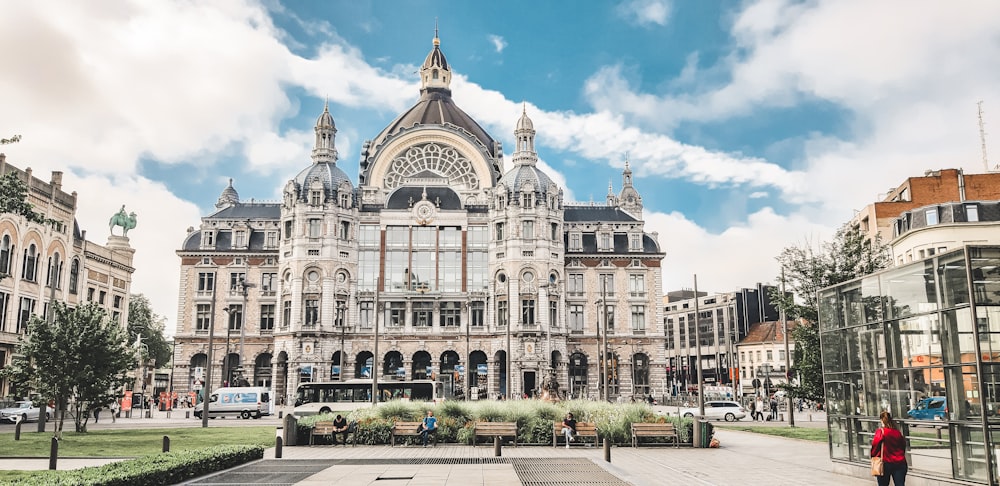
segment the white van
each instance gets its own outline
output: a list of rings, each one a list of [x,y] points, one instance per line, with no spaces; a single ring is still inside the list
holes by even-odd
[[[274,409],[272,395],[269,389],[260,387],[228,387],[216,389],[209,397],[209,418],[229,415],[238,416],[245,419],[253,418],[258,419],[262,416],[271,415]],[[202,418],[202,403],[194,406],[194,414],[196,418]]]

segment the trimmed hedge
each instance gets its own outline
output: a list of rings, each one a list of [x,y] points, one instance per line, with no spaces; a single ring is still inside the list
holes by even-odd
[[[150,485],[148,486],[170,485],[237,466],[263,458],[264,447],[260,445],[240,445],[236,446],[222,446],[188,451],[164,453],[108,464],[103,466],[67,471],[45,471],[26,479],[15,481],[14,485],[68,485],[121,486]]]

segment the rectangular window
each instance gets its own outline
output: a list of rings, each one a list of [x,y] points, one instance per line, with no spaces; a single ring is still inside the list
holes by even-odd
[[[321,219],[313,218],[308,220],[308,238],[319,238],[321,235],[321,229],[322,223]]]
[[[569,306],[569,324],[572,332],[582,332],[584,329],[584,306],[575,304]]]
[[[642,239],[642,235],[638,234],[630,234],[629,239],[630,244],[629,246],[631,251],[638,251],[642,249],[642,245],[641,243]]]
[[[246,275],[244,272],[230,272],[230,292],[237,292],[243,289],[242,285],[245,279]]]
[[[522,222],[522,233],[521,237],[525,239],[534,239],[534,234],[533,230],[534,226],[534,220],[526,220]]]
[[[99,296],[98,303],[102,305],[104,305],[106,301],[107,293],[106,291],[102,290],[100,291],[99,292]]]
[[[366,248],[377,248],[380,244],[380,226],[371,224],[359,225],[359,245]]]
[[[117,309],[121,309],[122,307],[123,300],[123,296],[118,295],[114,295],[113,298],[113,308]]]
[[[633,331],[645,331],[645,306],[641,305],[632,305],[631,316],[631,323]]]
[[[497,325],[500,327],[505,327],[509,324],[508,302],[505,300],[499,300],[496,302],[497,310]]]
[[[35,300],[27,297],[22,297],[20,301],[20,307],[18,311],[17,329],[16,330],[17,333],[26,333],[28,329],[28,325],[30,318],[34,311]]]
[[[311,191],[310,194],[310,205],[315,206],[319,206],[321,203],[321,192],[319,191]]]
[[[937,208],[933,208],[925,211],[926,223],[929,226],[938,224],[938,212]]]
[[[203,246],[213,246],[214,244],[214,232],[210,231],[206,231],[203,235]]]
[[[769,362],[773,360],[773,351],[771,350],[767,350],[766,353],[766,360]]]
[[[533,207],[533,194],[529,192],[522,193],[522,205],[523,209],[529,209]]]
[[[441,327],[459,327],[461,324],[460,305],[456,302],[445,302],[441,304],[439,321]]]
[[[260,332],[270,332],[274,330],[275,312],[275,304],[262,304],[260,307]]]
[[[614,274],[599,274],[599,291],[608,296],[614,296]]]
[[[533,326],[536,324],[535,317],[535,300],[531,298],[525,298],[521,300],[521,324],[527,326]]]
[[[570,250],[578,250],[582,249],[581,238],[581,234],[577,233],[572,233],[570,236]]]
[[[198,292],[211,292],[214,288],[214,281],[215,273],[210,273],[205,272],[199,273],[198,282]]]
[[[284,236],[286,240],[291,238],[292,237],[293,229],[293,220],[289,220],[284,222]]]
[[[606,251],[611,249],[611,235],[607,233],[602,233],[600,236],[601,245],[600,249]]]
[[[305,327],[314,327],[318,325],[320,317],[319,308],[319,300],[315,298],[307,298],[305,301],[305,319],[303,325]]]
[[[404,325],[405,307],[405,303],[401,302],[391,302],[386,310],[387,314],[387,318],[386,320],[387,326],[394,327],[400,327]]]
[[[412,304],[413,310],[412,314],[414,327],[430,327],[432,322],[433,310],[433,303],[429,302],[415,302]]]
[[[483,328],[485,321],[485,303],[478,301],[470,303],[470,312],[471,326],[476,327]]]
[[[261,276],[261,288],[260,286],[262,292],[271,293],[275,291],[278,283],[277,277],[277,273],[262,273]]]
[[[334,326],[338,328],[345,326],[346,324],[347,302],[343,300],[336,300],[334,306]]]
[[[567,292],[573,295],[582,295],[584,292],[584,274],[569,274],[567,280]]]
[[[94,301],[95,289],[92,287],[88,287],[87,297],[87,301],[90,302]]]
[[[370,301],[361,301],[359,308],[359,313],[360,327],[363,329],[371,329],[372,327],[374,315],[374,302]]]
[[[978,208],[977,204],[965,204],[966,218],[966,222],[979,222]]]
[[[503,240],[505,239],[504,230],[504,223],[496,223],[495,227],[496,239],[497,240]]]
[[[630,296],[635,297],[641,297],[645,296],[645,275],[641,274],[629,274],[629,286]]]
[[[197,304],[196,311],[196,332],[207,332],[211,324],[211,304]]]
[[[246,247],[246,232],[243,230],[236,230],[234,233],[234,247]]]
[[[560,236],[558,228],[559,228],[557,223],[551,223],[551,226],[550,239],[554,241],[557,241],[561,239]]]
[[[290,325],[292,313],[291,301],[285,300],[287,301],[283,301],[282,320],[281,322],[282,328],[286,328]]]
[[[605,305],[605,331],[609,332],[613,332],[615,328],[615,305]]]
[[[6,293],[0,292],[0,332],[9,332],[7,327],[9,304],[10,294]],[[0,365],[4,364],[0,361]]]
[[[242,329],[243,321],[243,306],[240,304],[232,304],[224,308],[228,314],[229,330],[236,331]]]
[[[345,240],[350,239],[350,222],[346,221],[341,221],[340,226],[340,239]]]
[[[785,351],[783,350],[779,350],[778,353],[778,358],[780,362],[784,362],[785,360]]]
[[[549,300],[549,310],[548,323],[550,327],[558,327],[558,308],[559,302],[556,300]]]
[[[273,248],[277,246],[278,233],[275,231],[267,231],[266,234],[266,240],[265,245],[269,248]]]

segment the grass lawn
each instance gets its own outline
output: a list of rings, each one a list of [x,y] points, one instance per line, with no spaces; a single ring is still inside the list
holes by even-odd
[[[99,430],[86,433],[64,432],[59,445],[59,457],[130,457],[161,453],[163,436],[170,437],[170,450],[175,451],[197,449],[216,445],[239,444],[260,444],[273,447],[275,440],[275,427],[271,426],[253,427],[168,428]],[[0,457],[49,457],[52,432],[26,432],[22,430],[20,441],[15,441],[13,432],[0,435]]]
[[[742,426],[736,425],[724,425],[716,427],[722,431],[728,429],[761,434],[821,442],[828,442],[828,432],[826,428],[797,427],[793,428],[787,427]]]
[[[275,427],[270,426],[250,427],[170,428],[91,431],[84,434],[65,431],[59,445],[59,457],[135,457],[161,453],[163,436],[170,437],[170,451],[178,451],[203,448],[218,445],[241,444],[260,444],[273,447],[275,440]],[[48,457],[53,432],[26,432],[22,430],[20,441],[15,441],[13,432],[0,435],[0,457]],[[30,480],[32,476],[54,474],[50,471],[0,470],[0,484],[7,484],[16,480]]]

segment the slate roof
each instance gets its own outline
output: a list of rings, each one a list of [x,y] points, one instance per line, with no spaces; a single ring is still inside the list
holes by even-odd
[[[661,252],[655,240],[649,234],[643,234],[643,247],[642,251],[638,252],[629,251],[628,240],[628,235],[617,233],[613,235],[613,251],[598,251],[597,244],[597,236],[593,233],[583,233],[581,242],[582,250],[574,250],[569,248],[569,235],[564,233],[564,243],[567,255],[586,254],[630,255],[640,255]]]
[[[224,208],[206,217],[206,219],[239,219],[243,220],[250,219],[274,219],[276,220],[280,218],[280,203],[247,203],[245,204],[238,204]]]
[[[638,220],[626,212],[616,207],[602,206],[567,206],[564,207],[564,221],[569,222],[595,221],[598,222],[636,222]]]

